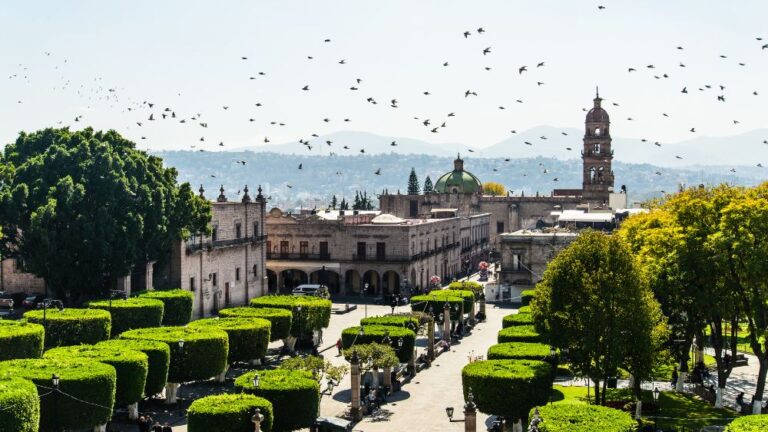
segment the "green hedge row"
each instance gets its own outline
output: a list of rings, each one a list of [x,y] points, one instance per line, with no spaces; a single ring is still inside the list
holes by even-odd
[[[88,303],[88,307],[94,309],[100,309],[110,312],[111,316],[112,326],[111,335],[115,336],[125,331],[138,328],[159,327],[162,323],[164,311],[164,303],[159,300],[149,298],[133,297],[134,298],[111,300],[111,307],[109,300],[92,301]]]
[[[274,295],[260,297],[250,300],[250,306],[258,308],[278,308],[290,310],[293,316],[290,335],[294,337],[307,337],[312,331],[324,329],[329,326],[332,305],[331,301],[317,297],[309,296]]]
[[[50,394],[40,400],[40,431],[80,430],[107,423],[111,417],[115,399],[116,372],[114,366],[90,360],[26,359],[8,361],[0,363],[0,376],[14,376],[30,380],[46,392],[52,387],[52,377],[55,373],[60,378],[59,385],[60,391],[74,397],[54,393]]]
[[[486,360],[469,363],[462,369],[462,380],[465,399],[470,387],[474,395],[474,399],[479,411],[512,419],[522,419],[525,424],[529,409],[548,403],[553,377],[550,363],[532,360]]]
[[[457,281],[449,284],[448,289],[453,290],[467,290],[472,291],[476,298],[480,297],[484,291],[484,287],[481,283],[474,281]]]
[[[241,393],[239,394],[223,394],[208,396],[195,400],[188,409],[188,420],[187,431],[192,432],[252,432],[254,428],[251,419],[257,407],[264,418],[261,423],[261,431],[266,432],[272,431],[273,417],[273,407],[269,400],[249,394]]]
[[[173,289],[171,290],[156,290],[139,292],[136,295],[141,298],[146,298],[159,300],[164,303],[164,308],[162,324],[168,326],[174,326],[185,325],[191,321],[194,296],[192,292],[180,289]]]
[[[768,428],[768,414],[762,414],[758,415],[750,415],[737,418],[727,426],[724,432],[765,432]]]
[[[5,378],[0,378],[0,432],[37,432],[40,416],[40,404],[36,386],[30,381],[24,379],[11,377]]]
[[[42,324],[45,311],[46,322],[45,329],[45,348],[84,344],[93,344],[110,338],[111,318],[109,313],[103,310],[66,308],[62,311],[50,308],[46,311],[42,310],[27,311],[23,316],[30,322]]]
[[[235,387],[244,392],[261,397],[271,402],[274,410],[273,431],[291,431],[310,427],[314,422],[317,416],[320,399],[318,382],[313,377],[310,371],[275,369],[273,370],[262,370],[249,372],[238,377],[235,382]],[[259,388],[254,388],[253,379],[257,373],[259,377]]]
[[[539,432],[632,432],[637,430],[637,423],[629,413],[616,409],[602,406],[572,403],[539,406],[539,415],[543,421],[539,425]],[[533,409],[529,415],[533,416]]]
[[[447,302],[450,307],[450,316],[451,320],[460,320],[460,315],[461,307],[465,301],[460,297],[440,296],[429,294],[414,296],[411,299],[411,309],[416,312],[424,312],[433,314],[436,322],[440,323],[443,321],[442,316],[444,312],[444,306]]]
[[[531,306],[529,305],[525,306],[521,306],[518,310],[518,314],[531,314],[532,312]]]
[[[522,306],[528,306],[535,295],[535,290],[533,289],[529,289],[531,290],[523,290],[521,293],[521,302]]]
[[[207,379],[217,375],[224,371],[227,363],[228,349],[228,334],[222,330],[211,328],[173,327],[161,327],[157,328],[137,329],[123,333],[120,337],[126,339],[153,340],[167,343],[170,349],[170,361],[168,381],[174,383],[179,383]],[[178,345],[180,340],[184,341],[183,348]]]
[[[125,406],[139,401],[143,399],[148,367],[148,359],[147,355],[139,351],[104,346],[86,345],[53,348],[44,354],[44,359],[55,359],[64,361],[86,359],[93,360],[113,366],[116,372],[116,380],[115,403],[120,406]]]
[[[354,345],[374,343],[384,343],[385,334],[390,338],[388,345],[394,349],[400,362],[405,363],[409,361],[413,354],[416,336],[414,332],[409,329],[402,327],[373,325],[362,327],[364,334],[359,334],[361,327],[359,326],[347,328],[342,331],[342,346],[345,351]],[[401,348],[398,343],[399,339],[404,340]]]
[[[270,340],[275,341],[287,338],[290,334],[291,324],[293,315],[290,310],[278,308],[236,307],[218,310],[219,316],[223,318],[260,318],[268,320],[271,324],[270,335]]]
[[[511,342],[541,342],[542,339],[540,335],[535,329],[533,325],[518,325],[520,326],[515,326],[504,328],[498,332],[498,343]]]
[[[98,343],[96,347],[107,347],[115,349],[133,350],[142,352],[148,356],[148,367],[145,387],[144,392],[145,396],[149,396],[161,393],[167,383],[170,359],[170,349],[167,343],[152,340],[112,339],[114,340],[105,341]]]
[[[417,331],[419,326],[419,320],[413,316],[401,315],[388,315],[384,316],[369,317],[361,319],[360,324],[363,326],[373,325],[402,327],[407,328],[413,331]]]
[[[443,290],[436,290],[429,294],[437,293],[439,297],[458,297],[463,299],[463,314],[469,314],[475,301],[475,297],[474,293],[470,290],[462,290],[447,289]]]
[[[229,346],[227,363],[241,362],[245,362],[265,357],[270,339],[270,331],[271,323],[265,319],[257,318],[207,318],[194,321],[188,325],[192,328],[211,328],[223,330],[227,333]]]
[[[0,320],[0,361],[25,358],[38,358],[42,355],[44,340],[44,330],[42,325],[22,321]]]
[[[514,342],[507,342],[494,345],[488,348],[487,357],[490,360],[515,359],[524,359],[546,361],[550,361],[550,346],[540,343]]]
[[[504,316],[502,322],[502,328],[524,325],[533,325],[533,318],[531,314],[525,313],[517,313]]]

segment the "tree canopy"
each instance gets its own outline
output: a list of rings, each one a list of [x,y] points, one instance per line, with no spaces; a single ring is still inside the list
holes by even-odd
[[[89,128],[79,131],[50,128],[32,133],[21,133],[15,142],[7,145],[2,156],[2,183],[0,187],[0,219],[6,241],[2,245],[2,256],[20,258],[27,270],[44,279],[53,293],[69,302],[77,302],[105,291],[119,277],[128,275],[134,265],[151,260],[163,260],[170,250],[173,241],[195,232],[207,232],[210,219],[210,203],[194,194],[188,182],[178,186],[176,169],[164,167],[161,159],[136,149],[136,145],[114,131],[96,132]]]
[[[420,188],[417,176],[413,167],[409,175],[408,184],[408,195],[418,195],[420,192]]]
[[[433,192],[433,184],[430,177],[428,176],[427,176],[424,182],[423,191],[424,194],[428,194],[432,192]]]
[[[501,196],[506,195],[507,192],[505,187],[501,184],[496,182],[484,182],[483,185],[483,190],[484,194],[494,196]]]

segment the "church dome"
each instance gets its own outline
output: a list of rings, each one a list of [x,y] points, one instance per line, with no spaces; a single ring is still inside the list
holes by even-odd
[[[450,193],[473,194],[478,192],[482,192],[482,183],[475,175],[463,169],[463,161],[459,156],[454,162],[454,170],[444,174],[438,178],[434,186],[434,191],[438,193]]]
[[[599,97],[599,92],[593,100],[594,106],[588,113],[586,117],[586,123],[609,123],[609,116],[607,112],[601,107],[602,98]]]

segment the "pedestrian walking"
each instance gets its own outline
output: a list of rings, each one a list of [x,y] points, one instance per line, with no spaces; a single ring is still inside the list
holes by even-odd
[[[337,357],[342,355],[342,347],[343,347],[341,338],[339,338],[336,343],[336,348],[337,346],[338,353]]]
[[[167,423],[169,422],[165,422],[164,426],[162,428],[162,432],[172,432],[172,427]]]
[[[140,416],[137,422],[139,432],[150,432],[150,424],[146,416]]]

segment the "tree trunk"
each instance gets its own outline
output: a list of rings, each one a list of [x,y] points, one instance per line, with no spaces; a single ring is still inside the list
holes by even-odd
[[[632,388],[633,392],[636,399],[636,407],[635,418],[639,420],[642,414],[642,398],[641,400],[642,393],[641,384],[641,380],[637,379],[634,379],[634,375],[631,376],[633,377]]]
[[[762,405],[762,400],[766,382],[766,372],[768,372],[768,358],[767,360],[764,355],[762,356],[758,356],[759,366],[758,376],[756,384],[755,393],[753,400],[753,414],[760,414],[760,410]]]
[[[604,406],[606,402],[606,389],[608,377],[604,377],[602,384],[602,393],[601,397],[600,404]]]
[[[716,408],[720,409],[724,407],[723,400],[724,387],[717,386],[719,387],[716,390],[715,408]]]
[[[595,388],[595,404],[598,405],[600,404],[600,381],[598,380],[594,380]]]

